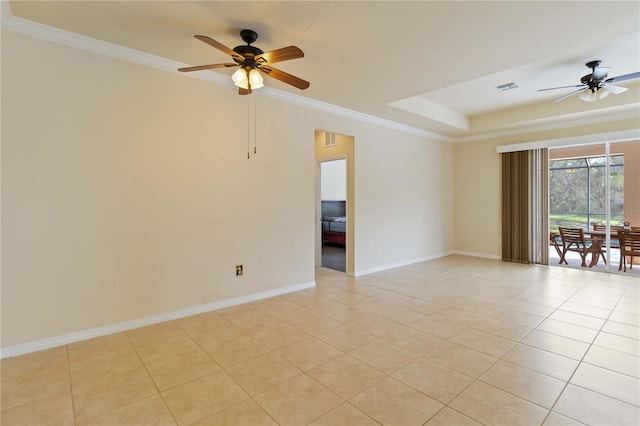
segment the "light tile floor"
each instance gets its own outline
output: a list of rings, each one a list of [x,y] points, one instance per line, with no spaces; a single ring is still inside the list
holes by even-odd
[[[39,352],[2,361],[1,405],[2,425],[142,425],[146,424],[189,425],[510,425],[640,425],[640,279],[634,277],[563,268],[528,266],[461,256],[453,256],[357,278],[319,268],[316,288]]]

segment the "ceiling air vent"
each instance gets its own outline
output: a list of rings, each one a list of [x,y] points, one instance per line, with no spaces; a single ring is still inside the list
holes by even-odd
[[[498,89],[502,91],[506,91],[518,88],[519,87],[517,83],[513,82],[509,82],[511,83],[504,84],[497,86]]]
[[[336,134],[334,133],[329,132],[325,132],[325,136],[324,145],[325,147],[329,147],[337,145],[337,141]]]

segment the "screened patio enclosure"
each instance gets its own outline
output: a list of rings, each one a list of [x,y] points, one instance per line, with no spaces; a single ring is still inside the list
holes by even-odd
[[[606,189],[606,156],[585,157],[553,160],[549,160],[549,215],[550,231],[558,232],[558,227],[583,227],[587,229],[592,229],[594,224],[605,224],[607,219],[606,210],[608,200],[610,204],[610,223],[614,225],[624,225],[624,155],[611,155],[609,166],[609,198]]]
[[[563,148],[549,149],[549,233],[558,233],[559,227],[572,228],[581,228],[586,232],[605,227],[608,231],[603,247],[607,264],[601,259],[592,268],[617,273],[620,261],[620,251],[616,244],[616,227],[624,227],[635,228],[640,227],[640,141],[630,141]],[[549,265],[558,265],[559,257],[553,247],[549,252]],[[640,258],[635,258],[632,273],[640,275]],[[580,267],[579,258],[569,260],[569,266]]]

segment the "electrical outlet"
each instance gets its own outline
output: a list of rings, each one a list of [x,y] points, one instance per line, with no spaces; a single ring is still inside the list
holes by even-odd
[[[236,265],[235,269],[236,271],[236,276],[240,276],[243,275],[243,265]]]

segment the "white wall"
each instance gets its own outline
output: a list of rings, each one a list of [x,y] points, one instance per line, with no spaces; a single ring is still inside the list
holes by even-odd
[[[409,135],[399,139],[389,129],[366,129],[367,143],[359,143],[356,136],[355,166],[356,170],[356,210],[355,214],[356,252],[356,274],[374,271],[383,265],[402,265],[408,261],[433,258],[453,252],[453,145],[446,143],[426,143],[422,138]]]
[[[313,128],[309,111],[278,101],[257,98],[258,155],[247,161],[245,128],[248,97],[239,97],[233,90],[4,31],[2,71],[2,133],[3,231],[2,310],[3,346],[139,318],[262,291],[314,281],[313,224],[314,209]],[[243,263],[246,275],[236,279],[234,265]]]
[[[346,163],[346,159],[323,162],[321,164],[321,200],[334,201],[345,201],[347,198]]]
[[[34,38],[2,29],[2,348],[183,309],[236,297],[314,281],[315,181],[314,130],[327,129],[354,136],[356,143],[355,163],[356,271],[369,271],[434,256],[453,249],[452,146],[398,131],[256,95],[242,98],[232,89]],[[247,102],[256,101],[258,154],[247,160],[247,119]],[[246,275],[235,278],[234,265],[243,263]]]

